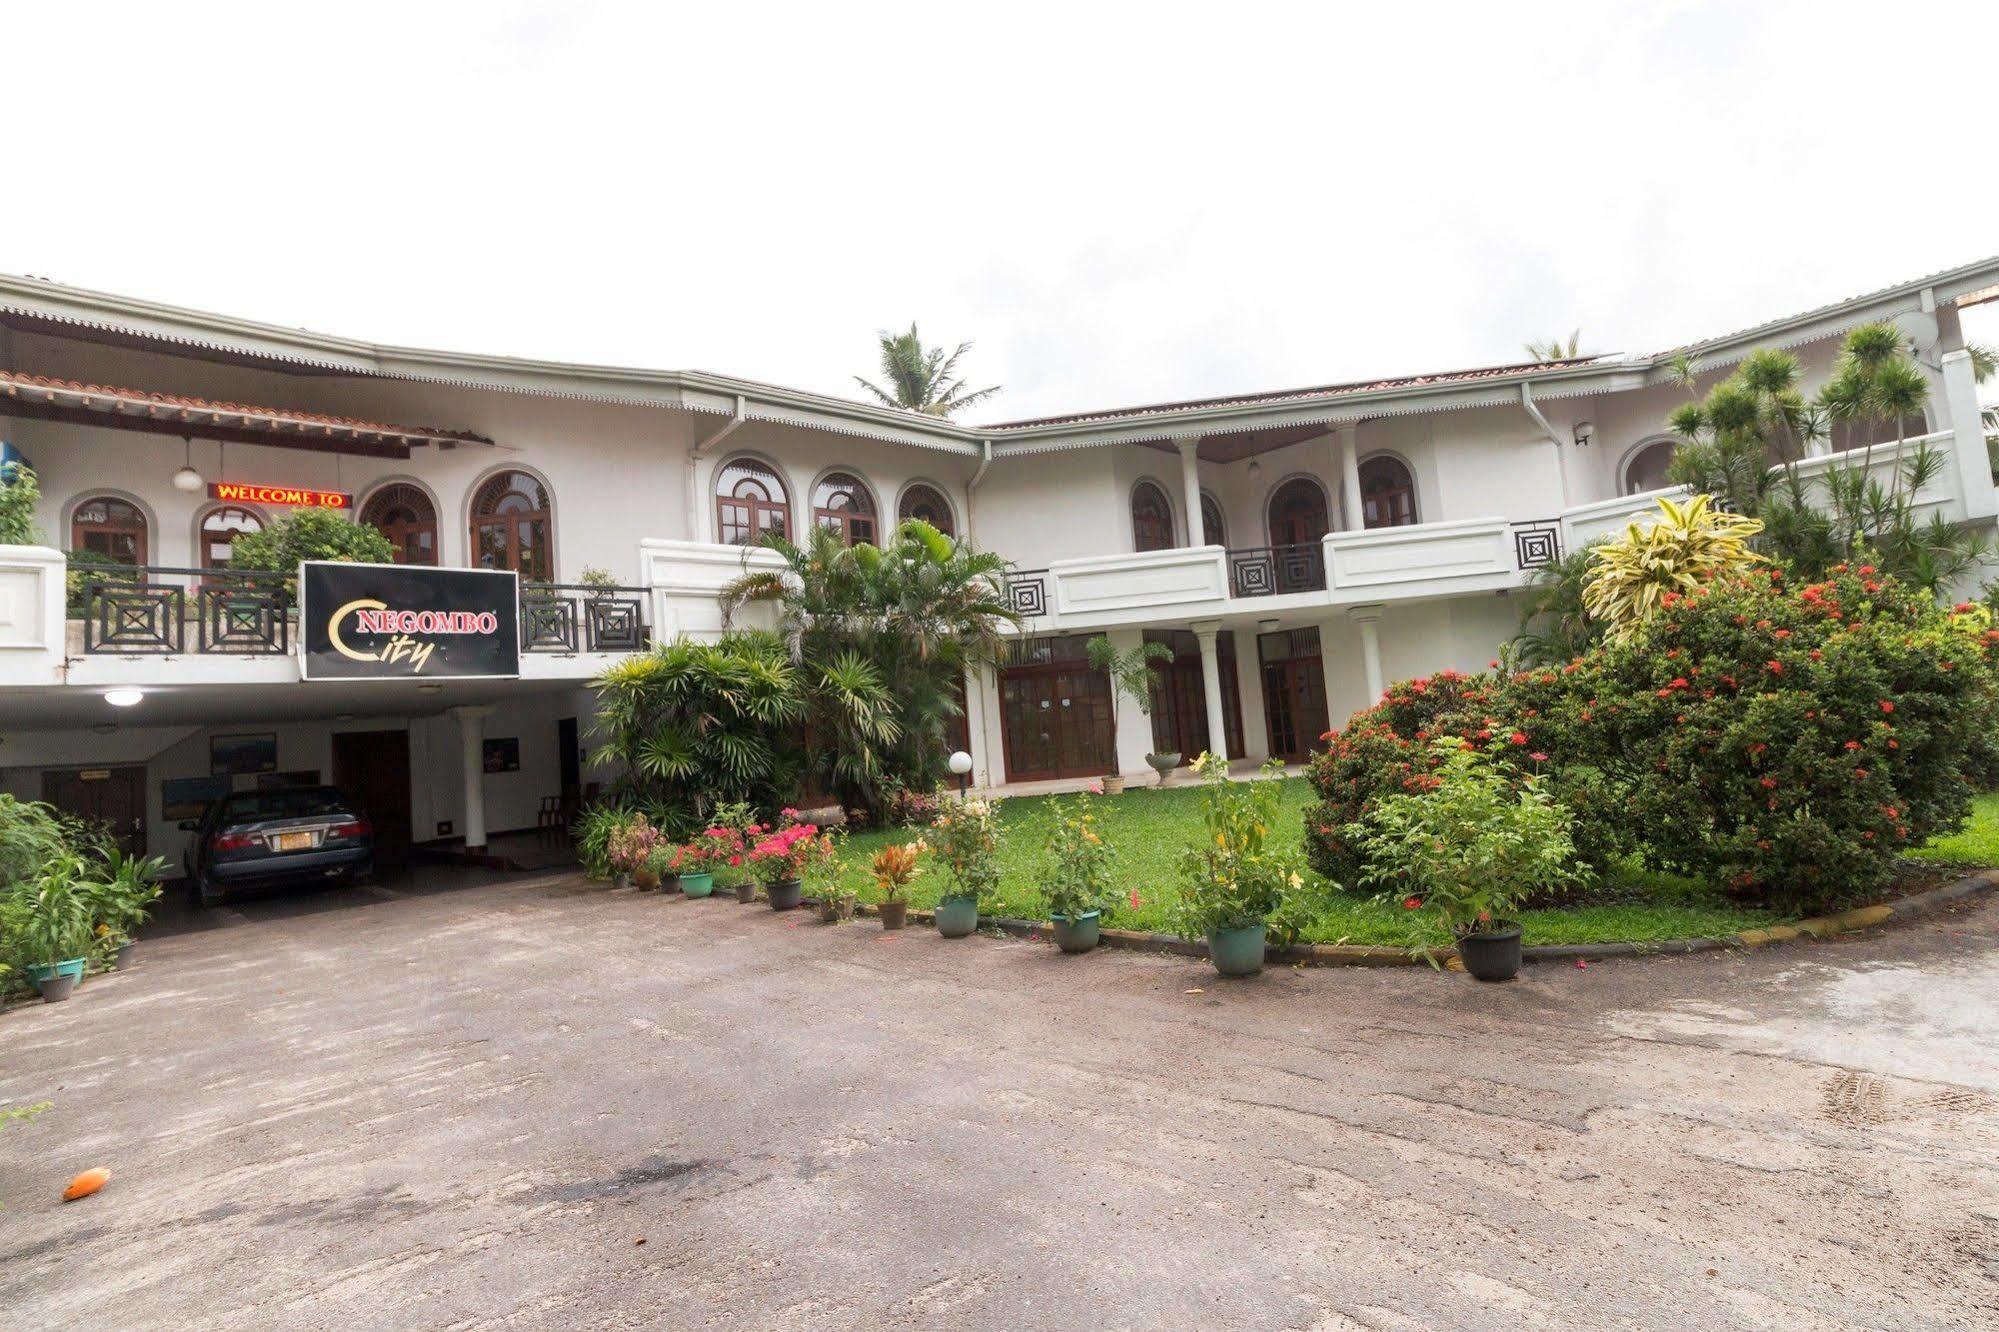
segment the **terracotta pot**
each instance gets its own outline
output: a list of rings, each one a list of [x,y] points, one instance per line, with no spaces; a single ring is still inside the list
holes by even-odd
[[[735,892],[737,902],[744,904],[752,903],[755,899],[756,887],[754,881],[745,881],[736,885]]]

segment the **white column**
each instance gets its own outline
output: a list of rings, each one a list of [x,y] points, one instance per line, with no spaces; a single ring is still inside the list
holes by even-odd
[[[1197,639],[1201,659],[1210,752],[1225,762],[1230,757],[1227,752],[1226,726],[1217,645],[1219,622],[1205,621],[1189,625]]]
[[[1255,633],[1236,630],[1235,654],[1239,701],[1242,712],[1244,757],[1259,762],[1269,757],[1268,721],[1263,692],[1259,645]]]
[[[1114,702],[1117,768],[1120,774],[1132,779],[1144,779],[1154,772],[1144,759],[1153,747],[1152,719],[1136,702],[1121,691],[1115,691]],[[1122,653],[1137,649],[1143,641],[1143,631],[1138,628],[1110,629],[1105,635],[1115,649]]]
[[[490,706],[459,706],[448,709],[459,723],[462,745],[463,791],[463,831],[465,848],[469,851],[483,850],[487,842],[485,817],[483,767],[484,719],[495,710]]]
[[[1368,695],[1366,706],[1372,706],[1380,700],[1385,691],[1385,680],[1380,647],[1378,624],[1384,608],[1379,605],[1355,606],[1348,611],[1349,618],[1359,625],[1362,643],[1364,671]]]
[[[1343,517],[1343,530],[1360,530],[1364,524],[1357,455],[1357,425],[1348,424],[1338,427],[1335,433],[1341,477]]]
[[[1953,453],[1968,520],[1989,517],[1999,511],[1999,492],[1995,492],[1981,422],[1979,400],[1970,351],[1959,349],[1945,352],[1941,359],[1943,390],[1942,410],[1943,424],[1953,431]]]
[[[1199,436],[1177,437],[1174,442],[1181,459],[1184,498],[1183,502],[1186,514],[1186,538],[1183,544],[1188,547],[1198,547],[1206,544],[1201,515],[1201,493],[1198,465]]]

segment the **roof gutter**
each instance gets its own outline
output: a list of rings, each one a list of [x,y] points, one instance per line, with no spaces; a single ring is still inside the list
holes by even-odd
[[[730,419],[704,439],[695,442],[688,451],[686,467],[686,511],[688,540],[703,540],[700,528],[701,502],[696,482],[699,464],[712,448],[725,440],[746,422],[747,416],[746,396],[739,393],[734,396],[734,407]]]
[[[968,542],[972,539],[975,529],[975,502],[976,492],[980,482],[992,463],[993,455],[993,444],[991,438],[981,440],[982,451],[981,461],[968,481],[966,489],[967,504],[966,521]]]
[[[1533,396],[1531,381],[1522,381],[1520,385],[1520,397],[1523,408],[1555,447],[1561,495],[1562,508],[1567,509],[1571,504],[1570,484],[1566,460],[1565,446],[1567,442],[1554,428],[1537,405]]]

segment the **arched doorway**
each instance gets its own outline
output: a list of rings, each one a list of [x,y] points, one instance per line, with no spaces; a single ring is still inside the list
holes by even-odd
[[[1325,587],[1324,549],[1321,543],[1330,530],[1329,507],[1325,490],[1311,479],[1303,476],[1287,479],[1273,491],[1266,509],[1271,546],[1271,588],[1279,594],[1321,590]]]
[[[1378,455],[1360,463],[1359,476],[1363,514],[1363,526],[1368,529],[1416,524],[1418,520],[1413,479],[1406,465],[1393,455]]]
[[[788,537],[789,498],[780,478],[772,468],[753,458],[736,458],[717,470],[715,485],[718,542],[729,545],[748,546],[760,544],[766,536]]]
[[[898,522],[916,520],[925,522],[946,536],[955,536],[955,522],[950,505],[941,492],[926,483],[910,484],[904,491],[898,507]]]
[[[1142,552],[1170,549],[1175,545],[1171,507],[1162,488],[1150,480],[1142,480],[1133,489],[1131,499],[1131,513],[1135,551]]]
[[[72,512],[70,528],[70,551],[94,558],[94,562],[140,566],[146,563],[149,551],[149,537],[146,516],[135,504],[114,496],[98,496],[82,501]]]
[[[204,570],[225,570],[230,567],[234,544],[238,537],[250,532],[260,531],[264,525],[261,515],[243,506],[225,505],[210,510],[203,516],[199,531],[199,563]]]
[[[850,473],[832,472],[821,479],[813,493],[814,516],[816,524],[836,531],[845,545],[875,544],[877,536],[877,512],[872,495],[861,481]]]

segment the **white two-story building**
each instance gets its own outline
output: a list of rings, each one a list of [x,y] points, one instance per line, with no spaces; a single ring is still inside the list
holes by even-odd
[[[1522,588],[1541,564],[1650,510],[1674,444],[1663,423],[1688,392],[1668,375],[1669,353],[1509,365],[974,426],[709,374],[588,366],[383,346],[0,276],[0,441],[39,475],[44,545],[0,547],[0,789],[111,819],[136,845],[179,862],[182,819],[218,791],[286,780],[331,780],[367,806],[383,841],[481,844],[570,808],[592,778],[589,679],[651,639],[719,631],[715,589],[773,555],[754,546],[760,533],[831,524],[858,542],[914,515],[1016,562],[1010,594],[1027,619],[1018,663],[969,684],[965,739],[982,784],[1147,771],[1147,751],[1297,759],[1396,676],[1483,665],[1518,627]],[[232,541],[296,503],[330,507],[386,533],[404,563],[519,573],[520,666],[500,676],[315,678],[284,581],[229,571]],[[1954,521],[1990,526],[1999,510],[1959,310],[1999,296],[1997,258],[1696,344],[1704,390],[1757,346],[1788,347],[1821,382],[1847,329],[1887,318],[1907,332],[1934,388],[1919,433],[1951,460],[1921,503]],[[1094,634],[1171,646],[1159,707],[1146,717],[1086,666],[1081,647]]]

